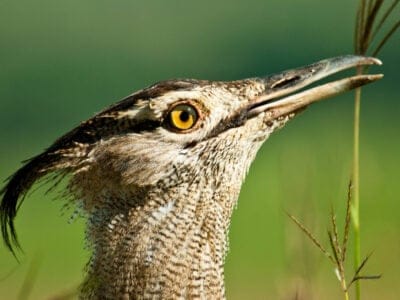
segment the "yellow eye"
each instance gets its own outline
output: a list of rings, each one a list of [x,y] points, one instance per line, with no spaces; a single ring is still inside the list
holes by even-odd
[[[174,128],[180,130],[186,130],[191,128],[194,126],[198,119],[198,114],[196,110],[193,106],[186,104],[182,104],[175,106],[169,113],[169,117],[170,125]]]

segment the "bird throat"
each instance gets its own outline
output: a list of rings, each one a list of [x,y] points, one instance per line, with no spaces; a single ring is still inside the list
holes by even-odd
[[[208,174],[195,175],[196,170],[188,168],[189,171],[172,175],[153,186],[138,188],[115,187],[115,183],[97,183],[103,188],[94,193],[93,184],[94,179],[85,178],[84,172],[77,174],[72,182],[88,193],[81,193],[88,212],[87,239],[92,248],[92,256],[88,266],[88,276],[82,287],[82,298],[99,299],[136,299],[161,298],[166,299],[203,297],[204,298],[223,299],[225,295],[223,270],[224,260],[228,248],[227,235],[231,215],[237,200],[244,175],[234,173],[232,177]],[[84,188],[84,182],[89,182],[92,188]],[[104,180],[113,176],[102,176]],[[94,175],[93,170],[87,174]],[[208,167],[203,170],[214,170]]]
[[[103,206],[95,209],[88,222],[87,236],[93,247],[93,253],[89,266],[88,276],[82,290],[83,298],[98,299],[108,298],[115,299],[116,295],[123,299],[150,298],[158,297],[163,298],[224,298],[224,286],[223,269],[224,259],[227,249],[227,233],[230,217],[239,192],[221,193],[217,191],[211,195],[212,191],[198,188],[204,183],[198,182],[190,184],[184,183],[169,187],[167,191],[161,187],[132,195],[130,199],[103,199],[104,203],[115,203],[110,207]],[[146,200],[136,198],[138,194],[146,196]]]
[[[88,274],[81,291],[82,299],[149,299],[160,298],[165,299],[188,298],[223,299],[225,295],[223,266],[228,247],[227,235],[233,210],[236,205],[242,183],[257,152],[268,135],[283,122],[277,122],[249,139],[245,132],[251,125],[259,129],[263,121],[261,118],[248,121],[246,129],[226,131],[227,138],[219,136],[184,150],[187,158],[164,167],[165,173],[157,182],[140,186],[134,182],[128,185],[129,176],[123,176],[121,169],[107,163],[110,159],[110,155],[98,155],[89,169],[76,173],[70,182],[70,191],[74,193],[77,199],[82,199],[83,207],[88,216],[87,239],[92,249],[92,256],[88,266]]]

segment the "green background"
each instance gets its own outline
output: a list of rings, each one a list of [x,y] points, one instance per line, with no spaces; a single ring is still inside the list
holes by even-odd
[[[20,161],[37,154],[59,136],[104,107],[136,90],[163,79],[182,77],[222,80],[229,80],[263,75],[307,64],[323,58],[352,53],[353,25],[357,1],[319,1],[315,0],[287,1],[270,0],[266,1],[139,1],[117,0],[21,1],[1,0],[0,5],[0,180],[4,180],[20,166]],[[230,249],[226,264],[227,297],[231,299],[295,299],[296,294],[302,299],[340,299],[342,295],[331,265],[286,216],[285,211],[295,214],[327,245],[326,231],[331,206],[337,211],[340,227],[342,223],[352,159],[352,133],[353,93],[348,93],[311,107],[268,140],[259,153],[243,186],[238,206],[233,216],[230,234]],[[385,73],[385,79],[363,89],[361,129],[361,206],[362,254],[374,253],[365,270],[372,274],[383,273],[382,280],[365,282],[362,286],[363,299],[400,299],[400,187],[399,183],[400,143],[399,139],[400,119],[400,40],[398,32],[379,55],[385,65],[370,71]],[[88,255],[84,248],[83,219],[68,223],[70,213],[62,214],[63,201],[53,201],[57,193],[45,195],[45,188],[41,188],[29,195],[21,209],[16,223],[24,253],[19,254],[20,264],[1,245],[0,250],[0,299],[14,299],[25,290],[22,286],[25,279],[34,287],[28,299],[47,299],[69,295],[82,280]],[[37,275],[32,274],[32,266],[37,266]],[[351,256],[348,267],[351,274]]]

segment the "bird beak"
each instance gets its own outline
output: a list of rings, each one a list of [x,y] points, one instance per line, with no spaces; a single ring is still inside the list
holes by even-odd
[[[382,78],[383,74],[353,76],[323,84],[294,94],[294,92],[305,87],[330,75],[346,69],[357,67],[372,65],[382,65],[381,61],[375,58],[369,57],[347,55],[323,60],[307,66],[291,70],[286,71],[263,78],[259,78],[255,79],[265,85],[265,88],[263,93],[250,101],[248,111],[248,118],[254,117],[265,111],[265,121],[269,121],[298,111],[312,103],[344,92],[378,80]]]

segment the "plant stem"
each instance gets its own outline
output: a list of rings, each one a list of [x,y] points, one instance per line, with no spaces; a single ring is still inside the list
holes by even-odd
[[[344,298],[345,300],[349,300],[350,299],[349,296],[347,285],[344,275],[344,271],[343,273],[343,278],[342,276],[341,281],[342,289],[344,293]]]
[[[353,170],[353,190],[352,213],[351,213],[354,232],[354,265],[355,271],[360,264],[361,260],[361,250],[360,231],[359,208],[359,130],[360,112],[361,92],[361,88],[357,88],[355,92],[355,99],[354,122],[354,127]],[[356,299],[359,300],[361,299],[360,281],[357,281],[355,286],[356,292]],[[361,75],[362,70],[358,68],[357,73]]]
[[[347,290],[346,292],[345,290],[344,295],[345,300],[349,300],[349,295]]]

